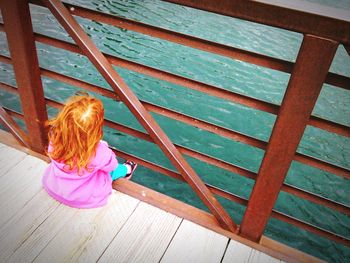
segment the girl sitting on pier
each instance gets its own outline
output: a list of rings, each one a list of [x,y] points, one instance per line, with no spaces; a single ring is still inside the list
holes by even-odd
[[[67,103],[56,117],[48,121],[49,133],[48,132],[49,141],[48,152],[51,162],[46,169],[42,180],[44,189],[54,198],[60,202],[69,206],[80,208],[91,208],[103,206],[107,203],[108,197],[112,190],[112,181],[122,177],[129,179],[138,165],[131,161],[127,161],[123,164],[119,164],[114,153],[108,146],[107,142],[101,140],[103,135],[104,108],[101,101],[85,93],[80,92],[68,99]]]

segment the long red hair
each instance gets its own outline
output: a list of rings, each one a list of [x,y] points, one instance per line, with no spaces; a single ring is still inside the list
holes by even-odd
[[[88,166],[91,158],[95,155],[98,144],[104,134],[102,129],[104,117],[104,109],[101,101],[88,95],[79,95],[70,97],[63,108],[56,117],[48,121],[49,131],[48,135],[50,143],[53,149],[48,154],[52,159],[66,164],[69,170],[77,170],[79,175],[82,169],[89,169]]]

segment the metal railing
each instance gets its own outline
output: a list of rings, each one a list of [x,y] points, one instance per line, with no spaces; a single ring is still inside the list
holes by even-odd
[[[212,3],[216,1],[169,1],[205,10],[291,30],[304,34],[304,39],[295,63],[224,45],[184,34],[107,14],[70,4],[63,4],[55,0],[30,1],[38,5],[47,6],[77,44],[74,44],[33,32],[28,5],[25,1],[13,0],[3,0],[0,5],[5,24],[0,29],[6,32],[10,50],[11,58],[1,55],[0,62],[13,64],[18,88],[0,82],[0,88],[12,92],[18,93],[22,102],[24,115],[7,108],[0,110],[1,119],[16,137],[36,151],[42,151],[47,142],[43,123],[47,118],[45,105],[60,108],[62,104],[44,97],[41,80],[43,76],[97,93],[110,98],[124,102],[148,133],[141,132],[121,124],[106,120],[105,125],[144,140],[157,143],[179,172],[176,172],[124,152],[117,151],[119,156],[133,159],[142,165],[165,175],[188,183],[211,211],[222,227],[254,241],[259,241],[269,218],[273,217],[350,247],[350,240],[340,235],[274,210],[273,208],[280,190],[346,214],[350,216],[350,207],[345,205],[285,183],[284,179],[293,160],[312,166],[348,179],[350,178],[350,170],[296,151],[306,126],[310,125],[346,137],[350,137],[350,130],[347,126],[311,115],[313,109],[323,84],[327,83],[346,90],[350,89],[350,78],[333,73],[328,72],[338,45],[343,44],[348,52],[350,43],[350,22],[317,14],[283,6],[275,6],[267,3],[251,1],[229,0],[220,1],[220,5]],[[205,51],[291,74],[286,93],[280,106],[175,74],[100,52],[73,18],[71,14],[166,40]],[[191,89],[252,108],[277,115],[269,143],[227,128],[219,126],[179,112],[138,99],[111,66],[113,65],[150,76]],[[158,114],[264,150],[265,154],[258,173],[246,169],[183,146],[172,143],[148,112],[154,112]],[[111,86],[113,91],[55,72],[39,67],[34,41],[43,43],[75,53],[86,55]],[[256,181],[249,200],[202,182],[195,172],[181,155],[186,155],[215,166]],[[247,206],[242,222],[239,228],[216,199],[214,194],[237,203]],[[9,116],[26,120],[28,135],[24,134]],[[303,24],[297,23],[298,19],[303,19]],[[273,16],[269,14],[281,14],[281,16]]]

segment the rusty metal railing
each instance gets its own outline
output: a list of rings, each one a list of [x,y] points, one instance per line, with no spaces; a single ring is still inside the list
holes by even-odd
[[[40,75],[95,92],[107,97],[123,101],[147,130],[147,134],[117,123],[106,120],[105,125],[144,140],[157,143],[179,171],[178,173],[124,152],[117,151],[121,157],[134,159],[144,166],[181,181],[187,181],[201,198],[223,227],[236,232],[236,226],[215,198],[214,194],[243,205],[247,206],[239,234],[255,241],[259,240],[270,216],[350,247],[349,239],[279,212],[273,209],[279,191],[283,191],[349,215],[350,210],[348,206],[284,183],[284,179],[293,160],[330,172],[342,177],[349,179],[350,173],[348,169],[295,152],[307,124],[343,136],[350,137],[350,127],[310,115],[324,82],[349,91],[350,78],[329,72],[329,67],[339,43],[343,44],[349,53],[350,39],[350,22],[311,14],[305,17],[303,12],[285,7],[278,7],[252,1],[222,1],[222,5],[212,5],[212,1],[171,1],[201,9],[300,32],[305,35],[298,57],[295,63],[224,45],[164,29],[68,4],[65,9],[59,1],[49,0],[43,1],[74,39],[77,45],[32,32],[27,4],[17,0],[0,2],[5,24],[0,29],[7,32],[11,58],[0,55],[0,62],[13,64],[17,80],[17,89],[5,83],[0,83],[0,88],[20,95],[21,100],[30,98],[22,114],[7,108],[0,111],[3,122],[11,116],[24,119],[27,124],[30,141],[29,145],[35,150],[40,151],[45,143],[42,121],[46,119],[45,104],[58,108],[63,105],[43,97]],[[292,74],[286,93],[281,106],[239,94],[168,72],[99,52],[74,20],[71,14],[142,33],[155,37],[280,71]],[[136,98],[112,68],[111,64],[144,74],[256,109],[278,115],[269,143],[234,131]],[[265,150],[265,155],[258,174],[243,168],[182,146],[171,143],[150,116],[149,111],[165,116],[240,142]],[[92,84],[39,67],[37,62],[34,40],[73,52],[87,55],[112,86],[114,91],[107,90]],[[181,155],[186,155],[257,181],[249,200],[202,182]],[[272,11],[287,14],[287,19],[267,15]],[[292,21],[297,18],[306,20],[303,26]],[[317,22],[325,26],[315,32],[315,26]],[[18,128],[7,121],[7,126],[18,132]],[[252,5],[254,16],[250,10],[243,5]],[[33,74],[28,71],[28,65],[35,69]],[[345,29],[335,32],[331,29],[337,27]],[[26,135],[21,134],[23,141],[27,141]],[[31,1],[36,4],[43,5],[40,1]],[[26,58],[20,61],[19,56]],[[303,88],[307,83],[308,89]],[[11,32],[5,28],[12,28]]]

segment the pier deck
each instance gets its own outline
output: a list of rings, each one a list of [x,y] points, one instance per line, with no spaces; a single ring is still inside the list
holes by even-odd
[[[184,219],[114,190],[106,207],[94,209],[76,209],[65,206],[52,199],[41,187],[41,176],[47,164],[45,161],[0,143],[0,262],[152,262],[282,262],[277,259]]]

